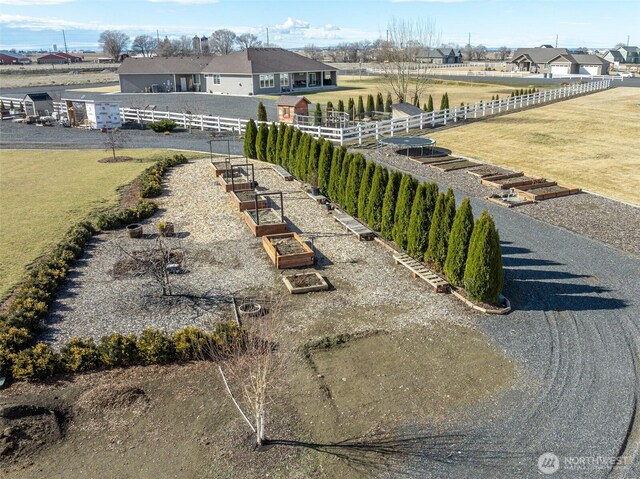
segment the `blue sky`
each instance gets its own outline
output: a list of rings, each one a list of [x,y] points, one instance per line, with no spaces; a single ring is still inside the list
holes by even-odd
[[[472,44],[481,43],[488,47],[511,46],[536,46],[543,43],[555,43],[555,36],[559,34],[559,46],[603,48],[611,47],[631,36],[631,44],[640,44],[640,0],[601,1],[557,0],[536,1],[530,0],[301,0],[294,1],[199,0],[0,0],[0,48],[50,48],[54,43],[61,47],[63,43],[61,31],[64,27],[69,49],[96,47],[99,34],[103,29],[116,29],[124,31],[131,36],[159,31],[160,36],[207,35],[219,28],[229,28],[237,33],[252,32],[265,40],[267,27],[271,42],[287,48],[300,47],[310,43],[322,46],[347,41],[374,39],[383,36],[390,17],[433,19],[441,42],[466,43],[470,32]]]

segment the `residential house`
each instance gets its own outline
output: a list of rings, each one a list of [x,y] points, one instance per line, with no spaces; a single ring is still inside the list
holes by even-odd
[[[550,74],[557,75],[577,74],[590,75],[605,75],[609,73],[610,63],[597,55],[585,54],[561,54],[552,59],[548,62]]]
[[[463,62],[462,52],[458,51],[457,53],[452,49],[434,49],[429,48],[425,49],[421,49],[416,56],[416,61],[425,63],[442,64],[456,64]]]
[[[54,53],[50,53],[40,57],[36,60],[38,64],[62,64],[82,62],[82,58],[78,56],[62,52],[56,52]]]
[[[640,48],[633,46],[624,46],[616,49],[612,49],[605,53],[604,59],[610,62],[625,64],[640,64]]]
[[[283,123],[294,124],[294,119],[296,114],[305,116],[309,115],[309,107],[310,101],[303,96],[298,96],[284,95],[279,97],[277,101],[278,115],[278,121]]]
[[[547,73],[549,70],[549,62],[559,55],[564,55],[569,54],[568,50],[564,48],[557,48],[540,47],[536,48],[518,48],[512,57],[511,62],[515,67],[517,71],[521,71],[535,73]]]
[[[4,65],[17,64],[30,64],[33,62],[30,58],[18,53],[2,50],[4,51],[0,51],[0,64]]]
[[[337,87],[337,69],[325,64],[280,48],[250,48],[222,56],[211,57],[127,58],[119,68],[121,92],[126,93],[163,91],[167,92],[194,91],[225,94],[248,95],[289,93]]]
[[[603,58],[608,61],[616,65],[623,63],[625,63],[625,57],[617,50],[607,50],[602,57]]]

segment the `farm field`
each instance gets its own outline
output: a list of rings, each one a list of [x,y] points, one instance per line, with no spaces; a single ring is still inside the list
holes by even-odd
[[[637,131],[640,118],[637,88],[617,88],[522,112],[510,114],[432,134],[440,146],[451,149],[454,153],[476,158],[485,162],[524,171],[528,175],[543,177],[589,190],[601,194],[640,205],[640,192],[637,187],[640,183],[640,142]]]
[[[428,101],[428,96],[432,95],[435,109],[439,108],[441,97],[445,92],[449,94],[449,101],[451,106],[458,105],[462,102],[467,103],[474,103],[481,100],[485,101],[490,100],[492,96],[498,95],[502,98],[508,97],[515,88],[508,85],[487,84],[478,82],[466,82],[441,80],[433,79],[420,101],[421,106]],[[307,93],[303,95],[313,103],[319,102],[325,105],[327,101],[331,101],[335,104],[341,99],[346,102],[350,96],[356,101],[361,94],[365,101],[368,94],[376,95],[381,91],[386,98],[387,89],[382,79],[377,77],[365,77],[361,79],[356,76],[339,76],[338,80],[339,86],[337,90],[312,93]],[[278,96],[272,96],[275,100]],[[523,85],[518,88],[527,86]]]
[[[66,73],[53,71],[44,75],[39,73],[35,74],[24,73],[16,74],[6,74],[0,76],[0,88],[12,89],[13,88],[23,88],[40,86],[44,87],[48,86],[63,85],[83,85],[93,83],[105,83],[118,81],[118,76],[116,72],[112,70],[107,69],[97,72],[84,72],[81,70],[75,70],[70,73]],[[95,64],[91,65],[95,68]]]
[[[118,200],[117,188],[130,182],[145,169],[153,156],[162,153],[162,150],[120,150],[118,154],[144,159],[140,162],[104,163],[96,161],[109,155],[103,150],[85,150],[81,151],[59,150],[3,150],[0,155],[0,234],[4,242],[0,251],[0,297],[5,296],[21,278],[25,267],[42,254],[74,223],[89,215],[94,210],[112,205]]]

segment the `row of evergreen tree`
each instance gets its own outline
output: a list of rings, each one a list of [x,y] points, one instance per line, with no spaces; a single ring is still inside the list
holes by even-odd
[[[522,96],[539,92],[539,88],[529,87],[531,88],[523,89],[517,89],[513,91],[510,95],[510,97]]]
[[[475,223],[469,199],[465,198],[457,210],[452,189],[442,194],[435,183],[420,183],[410,175],[389,170],[374,162],[368,161],[359,153],[353,153],[342,147],[336,147],[328,140],[315,138],[283,123],[279,126],[262,124],[258,127],[252,119],[247,125],[244,148],[245,156],[281,165],[296,177],[320,189],[331,201],[340,205],[349,214],[358,218],[386,239],[393,241],[415,259],[428,262],[437,270],[444,273],[452,285],[463,287],[472,299],[496,304],[502,288],[503,276],[501,251],[499,237],[491,216],[485,211]]]

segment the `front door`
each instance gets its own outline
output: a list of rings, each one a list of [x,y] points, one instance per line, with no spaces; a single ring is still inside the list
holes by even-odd
[[[187,91],[187,81],[186,77],[181,77],[180,80],[180,85],[182,93]]]

